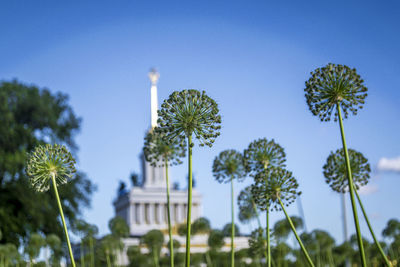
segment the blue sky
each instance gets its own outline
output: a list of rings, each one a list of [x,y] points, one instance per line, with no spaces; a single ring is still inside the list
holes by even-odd
[[[108,232],[107,223],[114,214],[112,204],[120,179],[129,184],[129,173],[140,170],[138,157],[142,148],[144,134],[150,123],[150,83],[146,74],[151,67],[157,67],[161,76],[159,82],[159,103],[175,90],[191,88],[204,90],[218,102],[223,119],[221,135],[211,149],[194,147],[194,172],[197,179],[197,190],[203,194],[203,214],[210,219],[214,227],[221,227],[230,220],[230,187],[225,184],[218,184],[212,176],[211,167],[214,157],[224,149],[244,150],[252,140],[263,137],[273,138],[285,148],[288,167],[298,179],[302,193],[302,200],[308,229],[322,228],[328,231],[341,241],[340,198],[325,184],[322,174],[322,167],[330,151],[340,148],[341,144],[338,125],[334,122],[322,123],[308,111],[304,95],[304,84],[311,71],[330,62],[356,67],[369,89],[365,107],[358,115],[345,121],[345,129],[349,147],[361,151],[369,160],[373,168],[372,178],[362,198],[375,229],[380,233],[389,218],[400,218],[400,208],[396,205],[400,183],[400,172],[380,171],[376,166],[381,158],[395,159],[400,156],[400,143],[398,139],[400,128],[400,80],[399,29],[400,5],[393,0],[383,3],[362,1],[264,3],[265,1],[238,2],[208,1],[189,3],[146,1],[93,1],[64,3],[49,1],[2,1],[0,5],[1,14],[0,19],[0,80],[15,79],[68,94],[74,111],[83,118],[81,131],[76,137],[79,148],[79,166],[97,186],[99,190],[92,196],[92,208],[84,212],[85,219],[98,225],[102,234]],[[186,163],[171,170],[172,180],[185,186]],[[348,206],[349,230],[354,233],[354,226]],[[247,178],[244,183],[236,184],[236,193],[251,181]],[[290,215],[298,214],[297,205],[293,204],[289,209]],[[283,213],[273,213],[272,222],[283,218]],[[368,230],[364,222],[360,225],[365,236],[369,238]],[[249,226],[241,225],[243,233],[249,231]]]

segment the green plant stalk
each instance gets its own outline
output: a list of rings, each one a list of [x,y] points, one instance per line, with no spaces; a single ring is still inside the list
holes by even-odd
[[[166,177],[167,195],[167,200],[168,226],[169,233],[170,259],[170,266],[173,267],[174,267],[174,254],[173,247],[172,230],[170,214],[170,190],[169,185],[168,166],[168,160],[166,156],[165,158],[165,167]]]
[[[106,255],[107,265],[109,267],[111,267],[111,262],[109,254],[107,249],[106,251]]]
[[[347,146],[346,142],[341,111],[339,104],[336,105],[339,118],[339,122],[340,128],[343,147],[345,154],[346,165],[348,181],[352,207],[354,220],[356,229],[358,245],[359,247],[359,251],[361,259],[362,267],[366,267],[367,266],[364,249],[362,239],[359,223],[357,212],[357,209],[354,196],[354,187],[353,183],[350,163]]]
[[[85,266],[84,261],[83,253],[84,255],[83,250],[83,241],[81,238],[81,247],[80,251],[81,249],[80,254],[80,256],[81,260],[80,258],[81,264],[81,266],[84,267]]]
[[[94,250],[93,241],[93,237],[90,236],[89,239],[89,244],[91,253],[90,258],[91,256],[91,267],[95,267],[94,258]]]
[[[359,204],[363,213],[365,219],[367,223],[369,229],[376,245],[378,248],[387,266],[391,267],[392,266],[390,262],[384,252],[380,244],[375,235],[371,225],[369,221],[368,217],[361,200],[357,191],[355,187],[354,189],[355,189],[354,191],[357,198]]]
[[[256,214],[257,219],[259,227],[259,228],[263,228],[262,227],[258,211],[255,203],[252,197],[251,199],[253,208]],[[263,237],[264,244],[265,250],[263,252],[266,259],[268,258],[267,251],[267,247],[265,238]]]
[[[157,251],[154,247],[153,250],[153,255],[155,266],[155,267],[159,267],[159,262],[158,258]]]
[[[271,267],[271,255],[270,240],[270,236],[269,219],[269,207],[267,203],[266,216],[266,227],[267,245],[267,266],[270,267]]]
[[[191,225],[191,216],[192,196],[192,135],[188,136],[188,170],[189,174],[188,189],[188,193],[187,220],[187,226],[186,247],[186,258],[185,263],[186,261],[186,267],[190,267],[190,245]]]
[[[62,207],[59,196],[55,179],[55,175],[53,172],[52,177],[53,186],[57,201],[61,217],[63,225],[66,238],[69,252],[71,261],[72,267],[76,267],[74,259],[70,242],[67,227],[65,221],[63,212]]]
[[[207,267],[213,267],[213,266],[210,255],[209,256],[209,251],[207,250],[205,255],[207,263]]]
[[[234,248],[234,241],[235,233],[234,216],[234,191],[233,178],[231,178],[231,213],[232,217],[231,222],[231,266],[234,267],[234,253],[235,255]]]
[[[293,232],[294,233],[297,240],[310,266],[314,267],[314,265],[309,255],[300,238],[298,235],[296,230],[294,226],[292,221],[288,215],[282,202],[280,198],[278,196],[278,200],[287,219]]]

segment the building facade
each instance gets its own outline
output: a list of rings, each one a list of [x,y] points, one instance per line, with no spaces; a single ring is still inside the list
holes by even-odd
[[[139,237],[145,234],[150,230],[155,229],[164,230],[168,230],[167,213],[166,176],[165,167],[153,167],[145,159],[142,153],[140,158],[142,162],[143,185],[139,187],[134,187],[128,192],[119,195],[113,203],[116,215],[125,219],[130,229],[130,235],[133,237]],[[187,211],[187,190],[182,190],[170,189],[170,204],[171,222],[173,226],[180,224],[185,223]],[[151,85],[150,91],[151,95],[151,125],[149,131],[156,126],[158,117],[157,112],[158,107],[157,92],[157,83],[160,75],[153,69],[149,74]],[[192,195],[192,213],[191,218],[193,222],[202,215],[202,196],[193,188]]]

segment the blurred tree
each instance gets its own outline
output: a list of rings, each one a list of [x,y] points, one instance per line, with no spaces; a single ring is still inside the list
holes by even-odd
[[[204,217],[201,217],[197,219],[192,223],[192,235],[201,234],[209,233],[211,229],[210,223],[208,219]]]
[[[58,142],[57,143],[66,145],[75,152],[77,148],[73,139],[74,135],[79,129],[81,120],[74,113],[68,103],[67,95],[60,93],[53,94],[47,89],[40,89],[35,86],[25,85],[15,80],[11,82],[0,82],[0,212],[0,227],[3,233],[3,238],[0,242],[4,243],[11,242],[18,246],[21,241],[26,240],[30,233],[41,232],[45,234],[54,233],[59,236],[63,236],[63,228],[58,222],[58,207],[53,194],[38,194],[30,186],[24,170],[27,154],[38,144]],[[81,214],[81,208],[89,205],[89,197],[95,188],[83,173],[78,173],[70,183],[66,184],[60,192],[65,215],[70,222],[75,220]]]
[[[52,253],[51,252],[50,261],[50,266],[56,267],[60,266],[60,260],[63,254],[61,240],[57,235],[53,234],[50,234],[46,236],[46,242],[47,246],[49,246]]]
[[[32,233],[28,242],[24,249],[24,252],[28,255],[30,263],[30,266],[32,266],[33,260],[34,259],[39,256],[40,251],[41,249],[45,244],[45,240],[40,234],[36,233]]]
[[[230,236],[232,231],[232,225],[229,223],[228,223],[223,227],[222,232],[225,237],[226,237]],[[237,224],[233,224],[235,225],[235,236],[239,236],[240,234],[240,230]]]
[[[159,267],[159,262],[161,249],[164,242],[164,236],[162,232],[158,230],[152,230],[148,232],[141,238],[141,243],[146,245],[153,257],[154,263],[156,267]]]

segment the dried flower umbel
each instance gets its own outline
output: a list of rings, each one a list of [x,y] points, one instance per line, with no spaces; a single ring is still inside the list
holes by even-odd
[[[221,183],[231,183],[231,229],[231,266],[234,267],[234,239],[235,235],[234,214],[234,186],[233,181],[235,180],[242,181],[246,175],[246,171],[244,165],[243,157],[241,153],[232,149],[222,151],[214,160],[213,165],[213,174],[217,181]]]
[[[199,140],[200,146],[206,145],[211,147],[215,140],[220,135],[221,119],[217,103],[212,99],[206,95],[205,91],[200,92],[193,89],[172,93],[167,100],[165,100],[161,106],[161,110],[158,111],[159,118],[158,122],[160,127],[164,132],[168,140],[172,140],[179,136],[183,138],[187,138],[193,135]]]
[[[44,192],[49,190],[52,182],[52,177],[55,176],[56,186],[65,184],[72,178],[76,171],[74,166],[76,162],[69,151],[63,146],[46,144],[47,145],[36,147],[34,151],[29,156],[26,168],[26,172],[30,179],[30,183],[35,190],[39,192]]]
[[[265,138],[261,138],[256,140],[249,144],[248,148],[244,152],[244,157],[246,169],[249,174],[254,177],[258,173],[270,167],[285,167],[286,155],[283,148],[277,143],[273,139],[269,141]]]
[[[356,69],[352,69],[347,66],[330,63],[324,67],[316,69],[314,72],[311,72],[311,78],[306,83],[305,94],[308,105],[313,115],[318,116],[323,121],[330,121],[332,114],[338,104],[344,112],[344,117],[347,118],[350,113],[357,114],[358,109],[362,109],[367,95],[367,87],[364,86],[364,82],[356,72]],[[335,111],[334,116],[334,120],[337,121],[337,112]]]
[[[261,173],[273,167],[284,167],[285,160],[285,153],[283,148],[277,143],[273,139],[269,141],[265,138],[261,138],[256,140],[249,144],[248,148],[244,152],[244,156],[246,171],[251,175],[249,176],[255,177],[259,173]],[[269,208],[266,208],[266,228],[267,240],[266,239],[267,246],[267,266],[270,267],[271,265],[270,233],[269,224]]]
[[[343,151],[343,149],[339,149],[335,152],[331,152],[328,158],[326,163],[323,167],[323,172],[325,179],[326,183],[335,191],[341,193],[345,193],[348,189],[348,180],[347,176],[346,163]],[[367,184],[370,178],[370,173],[371,169],[367,159],[359,152],[352,149],[348,149],[350,164],[352,172],[353,184],[356,189],[358,189],[363,186]]]
[[[343,125],[342,109],[344,113],[344,118],[347,118],[350,112],[356,115],[358,110],[362,108],[365,102],[367,95],[367,88],[363,81],[354,68],[352,69],[344,65],[338,65],[330,63],[324,67],[319,68],[312,72],[309,80],[305,84],[306,88],[304,88],[306,100],[310,110],[315,116],[319,116],[321,121],[330,121],[332,113],[335,109],[334,120],[339,122],[342,140],[344,156],[346,160],[347,175],[354,219],[361,261],[363,267],[367,266],[357,212],[355,200],[351,169]]]
[[[297,232],[291,220],[286,211],[285,207],[292,203],[301,193],[298,189],[298,185],[297,181],[293,176],[292,172],[289,171],[282,168],[270,167],[269,168],[256,174],[254,178],[256,183],[252,185],[251,191],[257,205],[261,210],[267,210],[271,208],[275,210],[283,210],[283,211],[300,246],[310,266],[314,267],[314,265]]]
[[[349,160],[352,172],[354,191],[374,241],[381,255],[388,266],[391,266],[390,262],[386,256],[379,242],[376,237],[367,215],[360,197],[357,190],[369,182],[371,169],[367,159],[362,153],[352,149],[348,149]],[[334,191],[341,193],[345,193],[348,189],[349,186],[347,177],[346,160],[344,156],[343,149],[339,149],[335,152],[331,152],[326,163],[323,167],[323,173],[326,181]]]
[[[172,229],[170,211],[170,190],[168,170],[168,165],[175,165],[183,163],[180,158],[186,156],[186,143],[184,138],[177,137],[177,138],[170,140],[166,138],[164,133],[157,127],[156,127],[149,131],[145,138],[145,142],[143,150],[146,160],[153,166],[161,166],[165,167],[166,182],[167,200],[167,206],[168,228],[169,232],[170,266],[174,267],[174,254],[172,238]]]
[[[59,185],[67,183],[69,179],[71,179],[76,171],[75,166],[75,161],[70,152],[63,146],[46,144],[45,146],[39,145],[28,155],[28,159],[26,167],[26,172],[30,179],[30,182],[34,189],[39,192],[43,192],[49,190],[51,184],[53,184],[54,191],[58,205],[65,233],[72,266],[75,267],[75,263],[69,238],[67,227],[65,221],[61,203],[58,192],[57,187]]]
[[[205,92],[201,92],[191,89],[172,93],[162,104],[161,108],[158,112],[159,117],[158,122],[160,130],[165,136],[166,140],[172,141],[178,138],[187,138],[188,144],[188,195],[187,224],[186,249],[186,266],[190,267],[190,245],[191,223],[192,189],[192,149],[194,145],[192,141],[193,135],[199,142],[201,147],[205,145],[211,147],[215,140],[220,134],[221,117],[219,113],[218,105],[214,100],[207,96]]]

